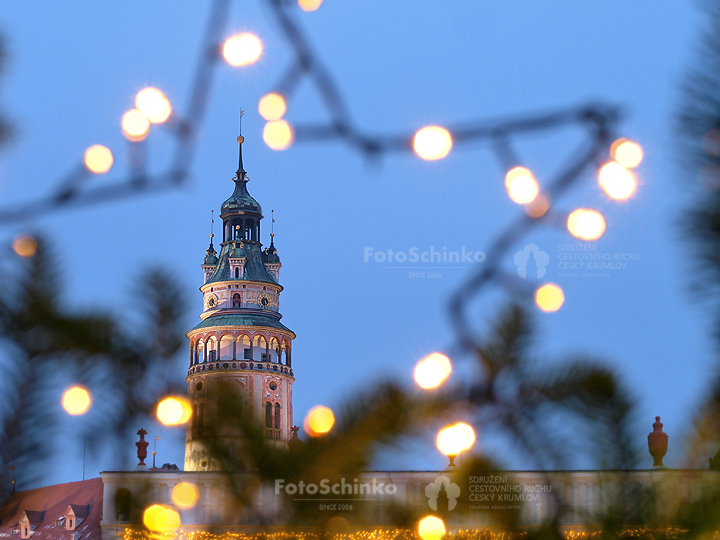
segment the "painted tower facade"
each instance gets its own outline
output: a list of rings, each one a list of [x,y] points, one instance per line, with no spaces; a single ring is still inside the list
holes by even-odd
[[[292,388],[294,381],[291,354],[294,333],[280,322],[279,297],[283,288],[279,283],[280,262],[272,233],[269,247],[262,249],[260,223],[263,217],[261,206],[247,191],[248,176],[243,166],[242,145],[244,138],[239,135],[239,167],[233,179],[235,186],[233,193],[222,205],[220,215],[222,222],[222,240],[219,253],[214,250],[212,233],[210,245],[202,264],[204,282],[200,289],[203,296],[203,310],[200,316],[201,322],[186,334],[190,342],[190,364],[187,377],[189,399],[194,410],[186,432],[185,471],[217,470],[200,438],[209,413],[206,399],[221,382],[232,385],[245,403],[265,428],[266,437],[284,445],[291,438],[293,425]],[[228,434],[228,442],[232,444],[232,435]]]

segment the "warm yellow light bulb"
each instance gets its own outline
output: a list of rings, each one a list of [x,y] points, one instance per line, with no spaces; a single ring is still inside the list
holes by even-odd
[[[148,119],[152,123],[163,123],[169,118],[172,112],[172,107],[169,100],[161,90],[152,87],[148,87],[138,92],[136,96],[135,104],[136,108],[142,112]]]
[[[286,99],[281,94],[273,92],[265,95],[260,98],[258,105],[258,111],[262,118],[268,121],[280,120],[284,115],[287,109]]]
[[[158,405],[156,413],[159,421],[165,425],[170,426],[182,424],[186,423],[190,418],[192,413],[192,409],[190,404],[187,399],[177,396],[164,398]]]
[[[335,423],[335,418],[331,409],[322,405],[318,405],[310,410],[304,421],[304,427],[307,433],[312,436],[318,436],[329,432]]]
[[[307,12],[317,11],[322,4],[324,0],[298,0],[298,4],[301,9]]]
[[[529,216],[533,218],[538,219],[542,217],[546,214],[550,207],[550,199],[548,195],[540,193],[529,203],[525,204],[524,208],[526,212]]]
[[[289,123],[283,120],[272,121],[267,122],[263,130],[263,140],[272,150],[283,150],[289,147],[293,140],[293,131]]]
[[[34,237],[27,235],[24,235],[17,237],[13,240],[12,247],[16,254],[22,257],[32,257],[36,253],[38,246],[38,242]]]
[[[602,214],[592,209],[580,208],[569,214],[567,221],[567,230],[575,237],[587,241],[596,240],[602,236],[606,228],[606,223]]]
[[[226,61],[231,65],[235,67],[239,67],[249,65],[257,61],[262,54],[263,48],[261,40],[255,35],[251,33],[242,33],[231,37],[226,40],[223,46],[223,55]]]
[[[173,533],[180,527],[181,523],[180,516],[174,509],[161,505],[155,504],[147,508],[143,515],[143,522],[149,530],[162,533]]]
[[[84,155],[84,162],[87,169],[96,174],[102,174],[108,172],[111,168],[114,161],[112,153],[106,146],[96,144],[87,149]]]
[[[150,128],[150,122],[146,116],[139,109],[131,109],[123,115],[121,123],[123,133],[128,140],[135,142],[141,141],[146,138]]]
[[[86,413],[90,408],[92,400],[89,392],[83,386],[73,386],[64,392],[62,399],[62,406],[67,413],[74,416]]]
[[[187,509],[194,507],[199,499],[199,491],[196,485],[190,482],[180,482],[173,487],[171,494],[172,501],[178,508]]]
[[[625,138],[622,138],[615,141],[611,146],[611,155],[615,161],[624,167],[630,169],[637,167],[642,161],[644,155],[642,147],[636,142]]]
[[[563,304],[565,299],[564,294],[561,288],[554,284],[545,284],[537,289],[535,295],[535,301],[537,306],[544,312],[554,312],[559,310]]]
[[[444,128],[432,125],[423,128],[416,132],[413,141],[413,148],[417,155],[423,159],[428,160],[437,160],[446,157],[452,148],[453,142],[450,133]]]
[[[471,448],[476,440],[474,431],[470,425],[460,422],[447,427],[439,431],[436,440],[436,446],[444,455],[451,456],[455,456]]]
[[[539,186],[537,181],[531,171],[523,167],[515,167],[506,173],[505,184],[507,192],[512,201],[519,204],[526,204],[530,203],[535,199],[539,192]]]
[[[432,353],[421,360],[417,363],[414,372],[414,377],[417,384],[422,388],[427,389],[431,389],[439,387],[450,375],[452,371],[452,366],[448,357],[439,353]]]
[[[606,164],[599,170],[599,182],[602,188],[609,197],[616,200],[623,200],[628,198],[634,194],[637,184],[635,177],[630,171],[618,163],[613,161]]]
[[[444,523],[439,517],[429,515],[425,517],[419,522],[418,531],[419,536],[424,540],[440,540],[445,535],[446,531]]]

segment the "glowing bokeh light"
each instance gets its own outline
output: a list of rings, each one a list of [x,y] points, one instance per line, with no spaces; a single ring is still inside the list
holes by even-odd
[[[431,389],[439,387],[450,375],[452,371],[452,366],[448,357],[439,353],[432,353],[419,361],[416,365],[414,372],[414,377],[417,384],[424,389]]]
[[[321,405],[317,405],[311,409],[305,419],[304,423],[304,427],[307,433],[312,436],[318,436],[329,432],[333,426],[335,422],[334,414],[330,408]]]
[[[136,96],[135,103],[136,108],[142,112],[148,119],[152,123],[163,123],[169,118],[172,112],[172,107],[169,100],[161,90],[152,87],[148,87],[138,92]]]
[[[12,247],[16,254],[22,257],[32,257],[36,253],[38,246],[38,242],[34,237],[27,235],[22,235],[13,239]]]
[[[176,396],[172,396],[164,399],[158,404],[156,413],[159,421],[167,426],[172,426],[186,423],[190,419],[192,412],[191,406],[187,399]]]
[[[147,508],[143,514],[143,522],[149,530],[162,533],[173,533],[181,526],[181,520],[178,512],[171,508],[156,504]]]
[[[286,112],[287,108],[287,104],[283,95],[273,92],[274,93],[269,93],[260,98],[258,105],[258,111],[262,118],[268,121],[280,120]]]
[[[293,131],[289,123],[283,120],[272,121],[267,122],[263,130],[263,140],[272,150],[283,150],[289,147],[293,140]]]
[[[564,294],[561,288],[554,284],[545,284],[537,289],[535,295],[535,301],[537,306],[544,312],[555,312],[559,310],[563,304],[565,299]]]
[[[720,156],[720,129],[711,129],[703,136],[702,141],[702,146],[708,155],[715,157]]]
[[[698,183],[704,188],[710,191],[717,191],[720,187],[720,168],[713,165],[702,167],[698,174]]]
[[[122,118],[121,123],[123,133],[128,140],[135,142],[141,141],[146,138],[150,128],[150,122],[147,117],[139,109],[131,109],[124,114]]]
[[[298,4],[301,9],[307,12],[315,11],[320,8],[324,0],[298,0]]]
[[[524,208],[527,214],[534,219],[538,219],[542,217],[546,214],[550,207],[550,199],[548,195],[540,193],[529,203],[525,204]]]
[[[67,413],[74,416],[85,414],[89,409],[92,402],[90,394],[83,386],[73,386],[64,392],[62,398],[62,406]]]
[[[434,125],[425,127],[416,132],[413,141],[413,148],[417,155],[423,159],[428,160],[437,160],[446,157],[452,148],[453,142],[450,133],[442,127]]]
[[[618,163],[613,161],[606,164],[600,169],[599,176],[599,182],[602,188],[609,197],[616,200],[623,200],[628,198],[633,195],[637,187],[637,183],[634,174]]]
[[[424,540],[440,540],[445,535],[446,531],[444,522],[438,517],[430,515],[425,517],[419,522],[418,531],[419,536]]]
[[[523,167],[515,167],[506,173],[505,182],[505,186],[510,199],[517,204],[527,204],[532,202],[537,196],[539,192],[539,186],[537,181],[531,171]]]
[[[615,141],[611,146],[611,155],[615,161],[624,167],[630,169],[637,167],[642,161],[644,155],[642,147],[636,142],[625,138],[622,138]]]
[[[455,456],[462,452],[471,448],[476,440],[475,434],[473,428],[467,424],[460,422],[444,428],[438,432],[436,440],[436,445],[439,451],[448,456]]]
[[[567,229],[574,237],[588,241],[595,240],[601,237],[606,228],[606,223],[602,214],[592,209],[580,208],[569,214],[567,221]]]
[[[255,35],[251,33],[242,33],[231,37],[226,40],[223,46],[223,55],[226,61],[231,65],[235,67],[239,67],[249,65],[257,61],[261,55],[263,50],[263,46],[261,40]]]
[[[96,144],[90,147],[85,151],[84,158],[84,163],[88,170],[96,174],[102,174],[108,172],[112,167],[114,161],[112,153],[106,146]]]
[[[171,498],[173,502],[178,508],[187,509],[194,507],[199,499],[199,491],[196,485],[190,482],[180,482],[173,487],[171,494]]]

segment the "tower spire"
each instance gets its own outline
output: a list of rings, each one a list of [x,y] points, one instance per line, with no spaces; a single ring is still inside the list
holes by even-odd
[[[271,210],[271,241],[270,248],[274,247],[274,222],[275,224],[274,215],[274,210],[275,209]]]
[[[214,209],[212,209],[211,212],[211,222],[210,243],[210,250],[214,250],[213,246],[214,228]]]
[[[246,172],[244,169],[242,155],[242,143],[244,142],[244,138],[242,135],[242,117],[246,111],[242,110],[241,109],[239,119],[239,134],[237,138],[237,142],[239,143],[239,167],[238,167],[236,179],[239,180],[247,181],[246,176]]]

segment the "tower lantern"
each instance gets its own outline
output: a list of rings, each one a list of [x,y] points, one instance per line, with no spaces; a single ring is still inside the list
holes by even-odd
[[[227,383],[237,390],[239,396],[265,428],[265,436],[283,447],[292,437],[292,386],[294,382],[291,355],[294,333],[280,322],[279,296],[283,288],[279,283],[280,260],[272,238],[269,247],[263,250],[260,238],[261,206],[247,191],[249,178],[243,166],[242,146],[244,139],[241,134],[237,140],[239,144],[239,165],[233,180],[235,187],[230,197],[222,204],[220,215],[223,225],[222,240],[219,253],[215,252],[212,241],[201,266],[205,277],[201,290],[203,297],[203,310],[200,316],[201,322],[186,334],[190,342],[190,363],[187,377],[189,398],[194,409],[186,434],[185,471],[218,470],[202,441],[203,427],[210,413],[208,400],[221,383]],[[228,434],[226,443],[232,446],[234,435]]]

